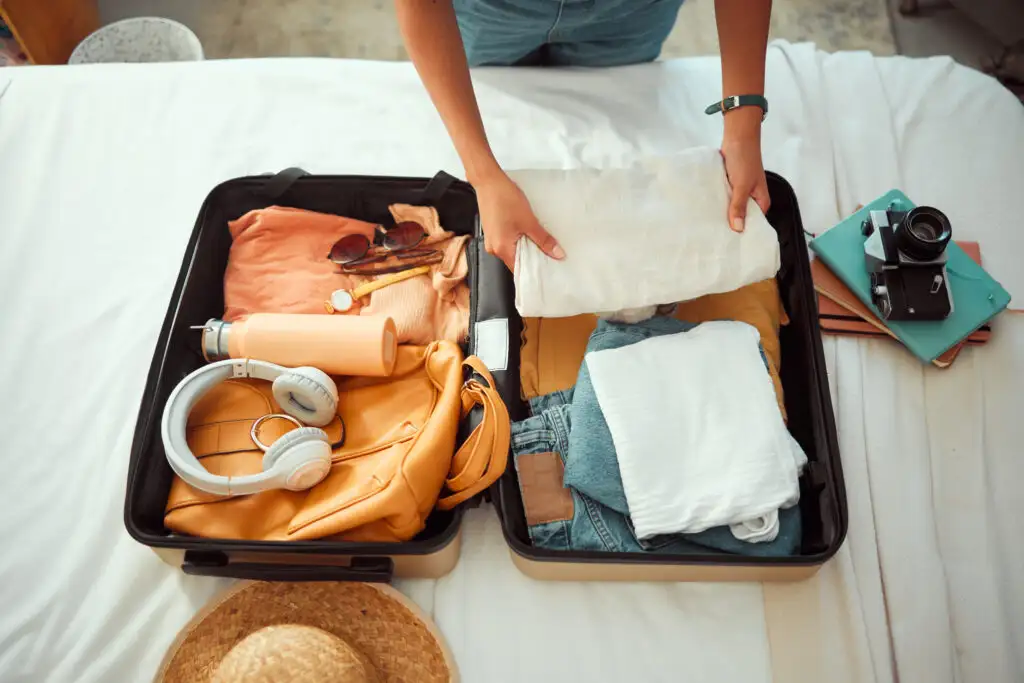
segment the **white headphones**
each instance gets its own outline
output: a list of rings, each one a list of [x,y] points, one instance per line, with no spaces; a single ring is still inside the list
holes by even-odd
[[[325,478],[331,467],[331,447],[327,433],[318,427],[331,423],[336,414],[338,395],[334,381],[323,371],[310,367],[287,368],[267,362],[248,359],[228,359],[203,366],[185,377],[170,394],[162,416],[161,433],[166,457],[173,471],[190,485],[205,492],[222,495],[244,495],[277,488],[299,491],[310,488]],[[285,434],[267,448],[255,436],[257,424],[253,425],[254,443],[264,451],[262,473],[235,477],[215,475],[206,470],[187,445],[186,425],[189,414],[199,399],[216,385],[230,378],[251,378],[273,381],[273,397],[287,414],[315,427],[300,427]]]

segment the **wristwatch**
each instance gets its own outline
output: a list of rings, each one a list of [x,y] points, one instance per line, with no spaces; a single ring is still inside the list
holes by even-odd
[[[420,275],[430,273],[431,265],[423,265],[395,273],[388,274],[359,286],[351,290],[340,289],[333,292],[328,300],[323,303],[328,314],[343,313],[351,309],[358,300],[377,290]]]
[[[768,111],[768,103],[765,97],[758,95],[734,95],[723,99],[708,106],[705,110],[705,114],[712,115],[720,112],[724,113],[736,108],[744,106],[758,106],[762,111],[762,121],[766,118]]]

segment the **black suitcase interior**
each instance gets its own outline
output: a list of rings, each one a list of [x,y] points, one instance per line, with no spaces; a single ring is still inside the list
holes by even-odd
[[[278,204],[387,224],[391,219],[387,207],[394,203],[435,205],[446,230],[475,236],[468,248],[470,298],[470,340],[463,351],[476,354],[474,332],[477,322],[506,319],[510,336],[503,365],[492,374],[514,422],[530,414],[520,395],[519,357],[522,320],[515,311],[513,277],[500,261],[484,252],[473,189],[441,172],[434,179],[381,177],[307,175],[295,168],[273,175],[232,179],[215,188],[202,205],[156,346],[139,413],[131,452],[124,516],[130,536],[152,548],[185,551],[181,569],[188,573],[269,580],[390,580],[396,556],[426,556],[442,551],[457,538],[463,508],[431,514],[426,529],[410,542],[369,544],[332,541],[263,542],[197,538],[171,534],[163,525],[164,509],[172,478],[159,435],[160,416],[170,391],[184,376],[204,363],[197,333],[189,327],[223,315],[223,277],[231,241],[226,223],[251,210]],[[777,278],[790,323],[781,329],[782,378],[790,430],[810,459],[801,481],[802,546],[799,555],[775,558],[750,557],[709,552],[705,555],[633,554],[545,550],[530,545],[515,469],[510,460],[505,474],[488,492],[496,507],[508,545],[521,559],[542,563],[594,563],[652,565],[818,566],[839,550],[847,530],[846,499],[806,245],[795,194],[784,178],[768,173],[772,206],[767,218],[779,235],[783,265]],[[480,417],[477,411],[462,425],[465,436]],[[330,564],[330,557],[352,558],[344,567]]]
[[[471,294],[470,328],[481,313],[494,317],[477,294],[480,281],[495,280],[501,288],[503,265],[483,251],[474,192],[469,185],[441,173],[433,178],[408,178],[308,175],[298,169],[289,169],[275,175],[246,177],[230,180],[214,188],[201,207],[158,339],[143,395],[131,450],[124,514],[126,528],[134,539],[155,549],[185,550],[182,568],[187,573],[270,580],[303,579],[389,580],[395,556],[424,556],[441,551],[457,537],[462,511],[435,511],[428,520],[426,529],[411,541],[403,543],[357,543],[334,541],[269,542],[196,538],[173,534],[163,526],[164,510],[173,475],[164,455],[159,426],[163,407],[175,384],[204,363],[198,333],[189,327],[224,315],[223,282],[231,241],[227,223],[251,210],[277,205],[335,214],[388,225],[392,220],[387,206],[398,203],[434,205],[446,230],[475,236],[467,248]],[[516,372],[495,372],[495,380],[507,403],[518,397],[518,378]],[[349,566],[324,566],[323,556],[353,557]],[[465,437],[480,414],[471,414],[462,430]],[[277,557],[273,564],[259,562],[260,555]],[[303,559],[318,555],[317,565]],[[472,354],[472,338],[463,350]],[[514,375],[515,386],[508,385]]]
[[[585,551],[560,551],[533,547],[530,543],[515,468],[510,464],[493,494],[508,545],[524,559],[541,563],[684,564],[805,566],[822,564],[838,551],[845,537],[848,521],[844,483],[817,315],[816,293],[811,278],[808,250],[795,194],[789,184],[777,174],[768,173],[771,206],[767,218],[779,235],[782,265],[777,277],[781,299],[791,323],[781,328],[780,337],[782,363],[780,371],[790,431],[808,456],[808,465],[801,479],[801,500],[802,541],[799,555],[784,557],[752,557],[722,553],[676,555],[644,553],[616,553]],[[520,330],[522,324],[510,299],[506,306],[511,329]],[[528,406],[519,399],[510,410],[515,420],[529,414]],[[509,365],[518,367],[518,345],[513,344],[514,359]],[[518,376],[508,381],[520,382]]]

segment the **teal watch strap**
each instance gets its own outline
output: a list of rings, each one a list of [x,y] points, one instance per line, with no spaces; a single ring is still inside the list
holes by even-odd
[[[758,95],[734,95],[726,98],[709,106],[705,110],[705,114],[712,115],[720,112],[724,113],[736,108],[746,106],[758,106],[762,111],[762,120],[767,117],[768,109],[768,103],[765,97]]]

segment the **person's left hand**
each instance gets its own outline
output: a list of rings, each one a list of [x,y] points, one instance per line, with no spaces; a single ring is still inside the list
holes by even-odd
[[[725,128],[721,150],[731,188],[731,195],[728,210],[729,225],[735,232],[743,232],[748,200],[751,196],[766,215],[770,205],[770,199],[762,161],[760,131],[761,121],[761,110],[756,107],[742,107],[726,113]]]

